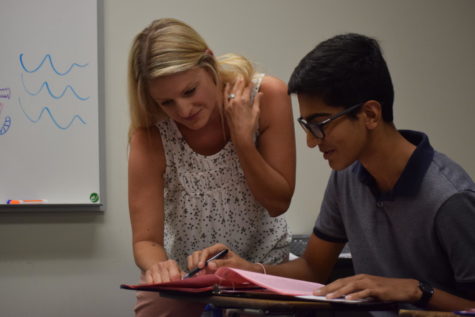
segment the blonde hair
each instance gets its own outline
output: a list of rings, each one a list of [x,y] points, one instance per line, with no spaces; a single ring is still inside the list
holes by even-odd
[[[193,28],[181,21],[171,18],[162,18],[154,21],[135,37],[130,51],[128,65],[128,84],[130,115],[131,119],[129,130],[129,141],[136,128],[150,128],[166,116],[151,97],[148,91],[148,82],[156,78],[185,71],[197,67],[201,67],[209,71],[218,87],[222,87],[225,82],[233,83],[238,76],[243,77],[247,85],[251,80],[254,73],[254,68],[250,61],[244,57],[236,54],[226,54],[216,59],[205,41]]]

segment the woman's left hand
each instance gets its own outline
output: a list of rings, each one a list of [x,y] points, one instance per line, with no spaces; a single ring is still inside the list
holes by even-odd
[[[416,279],[388,278],[364,274],[360,274],[350,277],[339,279],[319,289],[314,291],[314,295],[325,296],[328,298],[335,298],[344,297],[351,300],[361,299],[370,297],[384,301],[415,302],[422,296],[418,287],[419,283]]]
[[[243,142],[249,142],[253,143],[253,137],[255,134],[258,125],[260,109],[260,100],[262,93],[259,92],[255,97],[252,105],[250,102],[252,83],[245,87],[245,83],[242,77],[238,77],[234,84],[227,83],[224,90],[224,110],[233,143],[240,144]]]

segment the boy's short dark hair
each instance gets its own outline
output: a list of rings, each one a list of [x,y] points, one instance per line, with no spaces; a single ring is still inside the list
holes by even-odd
[[[387,122],[393,122],[393,109],[394,91],[390,74],[379,45],[376,40],[360,34],[348,33],[333,37],[319,44],[303,58],[293,72],[289,81],[288,90],[289,94],[295,93],[320,97],[327,104],[331,106],[348,108],[356,104],[370,100],[379,101],[382,106],[382,112],[383,120]]]

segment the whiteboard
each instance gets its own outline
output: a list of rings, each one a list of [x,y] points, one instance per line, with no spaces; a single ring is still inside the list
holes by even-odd
[[[44,199],[50,204],[78,204],[101,205],[100,185],[99,112],[98,65],[98,6],[96,0],[2,0],[0,26],[0,204],[5,205],[8,200]]]

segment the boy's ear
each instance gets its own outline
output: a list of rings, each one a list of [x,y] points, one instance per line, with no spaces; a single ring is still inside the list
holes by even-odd
[[[381,105],[378,101],[372,100],[370,100],[365,102],[362,108],[362,114],[363,112],[366,127],[371,130],[375,129],[377,126],[381,124],[382,116],[382,112]]]

